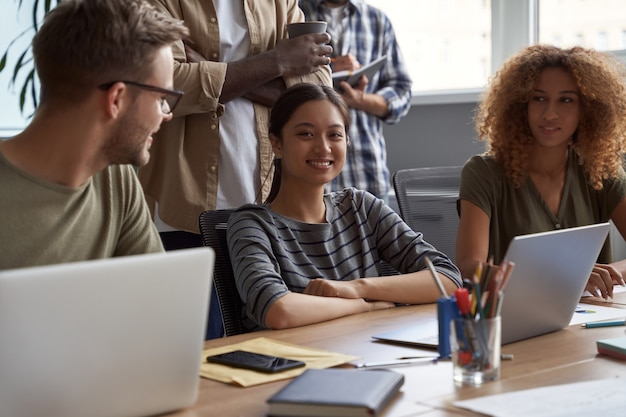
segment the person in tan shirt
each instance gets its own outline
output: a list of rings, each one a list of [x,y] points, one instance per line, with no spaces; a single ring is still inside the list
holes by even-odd
[[[285,88],[304,81],[330,85],[329,56],[333,49],[324,43],[331,41],[328,34],[309,35],[287,41],[285,25],[305,18],[294,0],[218,2],[181,2],[170,0],[153,1],[157,7],[175,17],[184,20],[190,31],[189,41],[174,44],[174,87],[185,92],[172,121],[158,133],[151,151],[151,162],[139,170],[139,176],[149,201],[158,204],[158,218],[175,230],[199,233],[198,215],[208,209],[236,207],[242,204],[254,202],[257,193],[263,188],[265,197],[271,178],[267,179],[273,158],[267,132],[268,115],[271,104]],[[225,168],[257,173],[241,178],[242,184],[230,183],[241,188],[233,193],[241,196],[220,195],[219,182],[237,174]],[[239,149],[233,153],[240,163],[227,165],[222,142],[226,134]],[[220,16],[243,19],[237,30],[231,29],[238,24],[220,25]],[[249,113],[239,114],[238,101],[247,101]],[[256,167],[235,166],[255,162]],[[246,12],[236,14],[237,6]],[[246,48],[239,48],[237,43],[244,43]],[[252,131],[254,137],[242,136]],[[221,9],[230,9],[230,14]]]
[[[151,162],[139,170],[139,176],[166,250],[202,245],[197,221],[203,210],[237,207],[245,203],[252,203],[266,197],[270,187],[273,155],[268,137],[269,109],[275,100],[287,87],[303,82],[331,85],[330,68],[330,35],[324,33],[287,39],[286,24],[305,20],[296,0],[218,0],[199,2],[180,2],[176,0],[153,0],[154,6],[174,17],[184,20],[190,31],[189,38],[174,45],[174,87],[186,92],[171,122],[160,131],[151,150]],[[214,308],[219,304],[213,301],[210,319],[220,313]]]

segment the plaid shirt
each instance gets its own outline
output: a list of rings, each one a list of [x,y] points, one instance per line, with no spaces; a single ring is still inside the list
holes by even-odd
[[[336,56],[352,53],[361,64],[369,63],[382,56],[387,55],[387,62],[377,74],[370,79],[365,92],[383,96],[388,104],[388,114],[383,119],[359,110],[350,109],[351,127],[349,132],[351,144],[348,148],[346,163],[340,175],[329,184],[329,191],[340,190],[351,186],[359,189],[366,190],[381,198],[386,198],[391,187],[390,176],[386,161],[386,147],[383,132],[383,122],[390,124],[398,123],[408,112],[410,107],[412,82],[408,73],[390,21],[382,11],[367,4],[362,0],[349,0],[342,22],[343,32],[341,50],[333,51]],[[299,4],[305,15],[307,20],[324,20],[332,24],[330,13],[323,0],[300,0]]]

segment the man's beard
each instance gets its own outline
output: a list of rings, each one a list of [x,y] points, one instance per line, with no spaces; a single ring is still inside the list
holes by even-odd
[[[147,159],[144,154],[147,139],[150,135],[150,130],[142,127],[136,114],[128,113],[121,118],[117,126],[110,136],[106,145],[104,145],[103,150],[108,159],[110,164],[131,164],[137,166],[144,166],[148,161],[149,155]]]

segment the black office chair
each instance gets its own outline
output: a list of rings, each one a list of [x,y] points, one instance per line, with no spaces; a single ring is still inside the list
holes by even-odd
[[[214,283],[220,306],[225,337],[249,332],[243,325],[242,319],[243,311],[243,305],[236,286],[226,239],[227,223],[233,209],[226,209],[222,210],[206,210],[199,217],[199,223],[203,244],[213,248],[215,252]]]
[[[459,219],[456,204],[459,193],[462,166],[449,166],[445,167],[435,167],[407,169],[396,171],[393,175],[393,183],[400,214],[403,219],[413,230],[422,232],[425,240],[440,251],[444,253],[454,262],[456,247],[456,238]]]

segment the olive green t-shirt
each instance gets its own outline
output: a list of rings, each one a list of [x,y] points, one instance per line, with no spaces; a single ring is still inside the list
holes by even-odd
[[[8,162],[0,152],[0,269],[6,269],[113,257],[163,251],[161,241],[152,221],[139,183],[131,166],[111,166],[94,176],[83,186],[76,188],[61,185],[40,179],[20,170]]]
[[[459,197],[471,202],[481,208],[490,217],[489,246],[489,255],[494,257],[495,263],[500,263],[505,254],[509,244],[514,236],[600,223],[610,220],[611,213],[626,195],[626,179],[623,175],[615,180],[605,180],[602,190],[594,190],[588,182],[577,155],[571,150],[569,157],[565,183],[562,199],[557,216],[551,211],[528,176],[520,188],[514,188],[506,176],[504,170],[492,156],[478,155],[472,157],[465,163],[462,173]],[[597,262],[604,263],[611,262],[610,242],[608,237]]]

